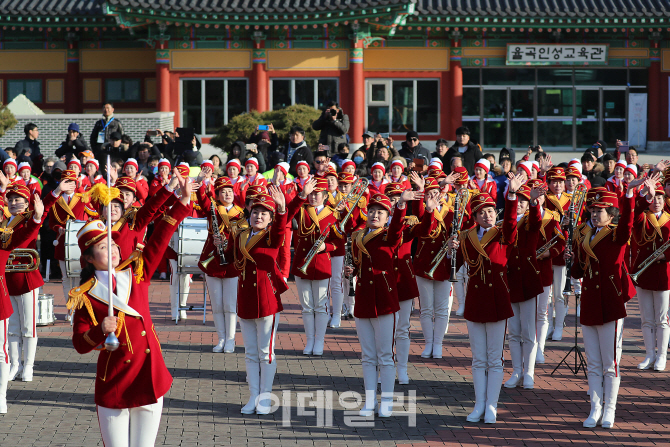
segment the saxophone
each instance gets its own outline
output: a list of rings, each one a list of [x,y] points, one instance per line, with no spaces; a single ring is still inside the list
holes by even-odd
[[[210,201],[210,207],[212,222],[212,230],[213,238],[219,257],[219,264],[222,266],[229,264],[225,256],[225,252],[228,246],[228,238],[223,238],[221,233],[218,228],[218,220],[217,211],[214,199],[213,197]]]

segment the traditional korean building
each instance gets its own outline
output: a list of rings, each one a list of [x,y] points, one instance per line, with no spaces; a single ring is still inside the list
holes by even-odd
[[[57,1],[12,0],[0,2],[0,99],[5,103],[21,92],[48,113],[98,113],[104,102],[114,102],[117,112],[175,111],[175,126],[192,126],[206,138],[235,115],[252,109],[263,111],[302,102],[320,108],[329,100],[337,100],[351,119],[350,138],[356,144],[365,130],[387,132],[401,139],[408,130],[417,130],[424,140],[453,139],[455,129],[465,123],[485,148],[522,147],[537,143],[550,148],[583,148],[602,138],[612,146],[616,137],[650,149],[669,144],[670,6],[666,0],[383,0],[280,0],[267,2],[258,0],[65,0]]]

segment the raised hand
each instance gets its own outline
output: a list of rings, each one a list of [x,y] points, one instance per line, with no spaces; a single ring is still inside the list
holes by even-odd
[[[458,178],[459,178],[459,174],[456,173],[452,171],[444,180],[447,183],[445,184],[453,185]]]
[[[3,190],[5,190],[10,182],[6,175],[5,176],[4,172],[0,171],[0,184]]]
[[[34,194],[33,198],[34,216],[36,220],[41,220],[43,216],[45,208],[43,203],[38,194]]]
[[[425,186],[425,178],[417,173],[416,171],[411,171],[410,174],[410,180],[419,187],[419,191],[423,191]]]
[[[508,174],[509,182],[508,193],[515,194],[523,184],[522,174],[520,173],[516,175],[516,176],[511,173]]]
[[[404,203],[410,201],[423,199],[424,195],[424,192],[422,191],[405,190],[401,195],[399,203]]]
[[[541,185],[536,187],[535,187],[531,190],[530,195],[531,201],[536,202],[538,198],[545,194],[547,190],[547,186],[545,185]]]
[[[303,193],[305,197],[312,193],[316,186],[317,182],[316,178],[315,177],[311,177],[310,179],[306,181],[303,189]]]
[[[431,197],[426,200],[426,211],[430,213],[431,213],[437,208],[438,204],[438,200],[433,197]]]
[[[168,187],[173,190],[174,190],[179,186],[179,182],[180,178],[181,177],[176,168],[174,168],[173,171],[173,175],[170,179],[169,183],[165,183],[163,184],[168,184]]]
[[[668,160],[662,160],[654,166],[654,169],[657,171],[665,171],[669,166],[670,168],[670,161]]]
[[[180,178],[181,202],[185,205],[189,205],[191,196],[193,190],[193,186],[188,178]],[[181,183],[183,179],[183,184]]]
[[[286,200],[284,195],[280,188],[274,185],[269,185],[268,191],[270,195],[276,203],[277,209],[278,212],[283,213],[285,209]]]
[[[547,157],[540,159],[540,170],[541,172],[545,172],[550,169],[553,165],[552,161],[551,154],[548,154]]]

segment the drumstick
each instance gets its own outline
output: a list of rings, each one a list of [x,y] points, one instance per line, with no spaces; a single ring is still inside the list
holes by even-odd
[[[112,262],[112,231],[111,208],[111,196],[109,202],[107,205],[106,214],[107,212],[107,239],[108,261],[108,287],[109,295],[108,316],[112,317],[114,316],[112,274],[113,269]],[[111,352],[116,350],[119,346],[119,341],[113,330],[108,335],[105,341],[105,349]],[[110,172],[112,168],[111,165],[111,155],[108,151],[107,158],[107,185],[108,189],[111,189]]]

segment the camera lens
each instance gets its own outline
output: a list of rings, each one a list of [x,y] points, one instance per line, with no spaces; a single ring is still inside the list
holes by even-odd
[[[328,109],[330,110],[330,114],[333,116],[336,116],[338,112],[336,111],[338,110],[332,109]]]

